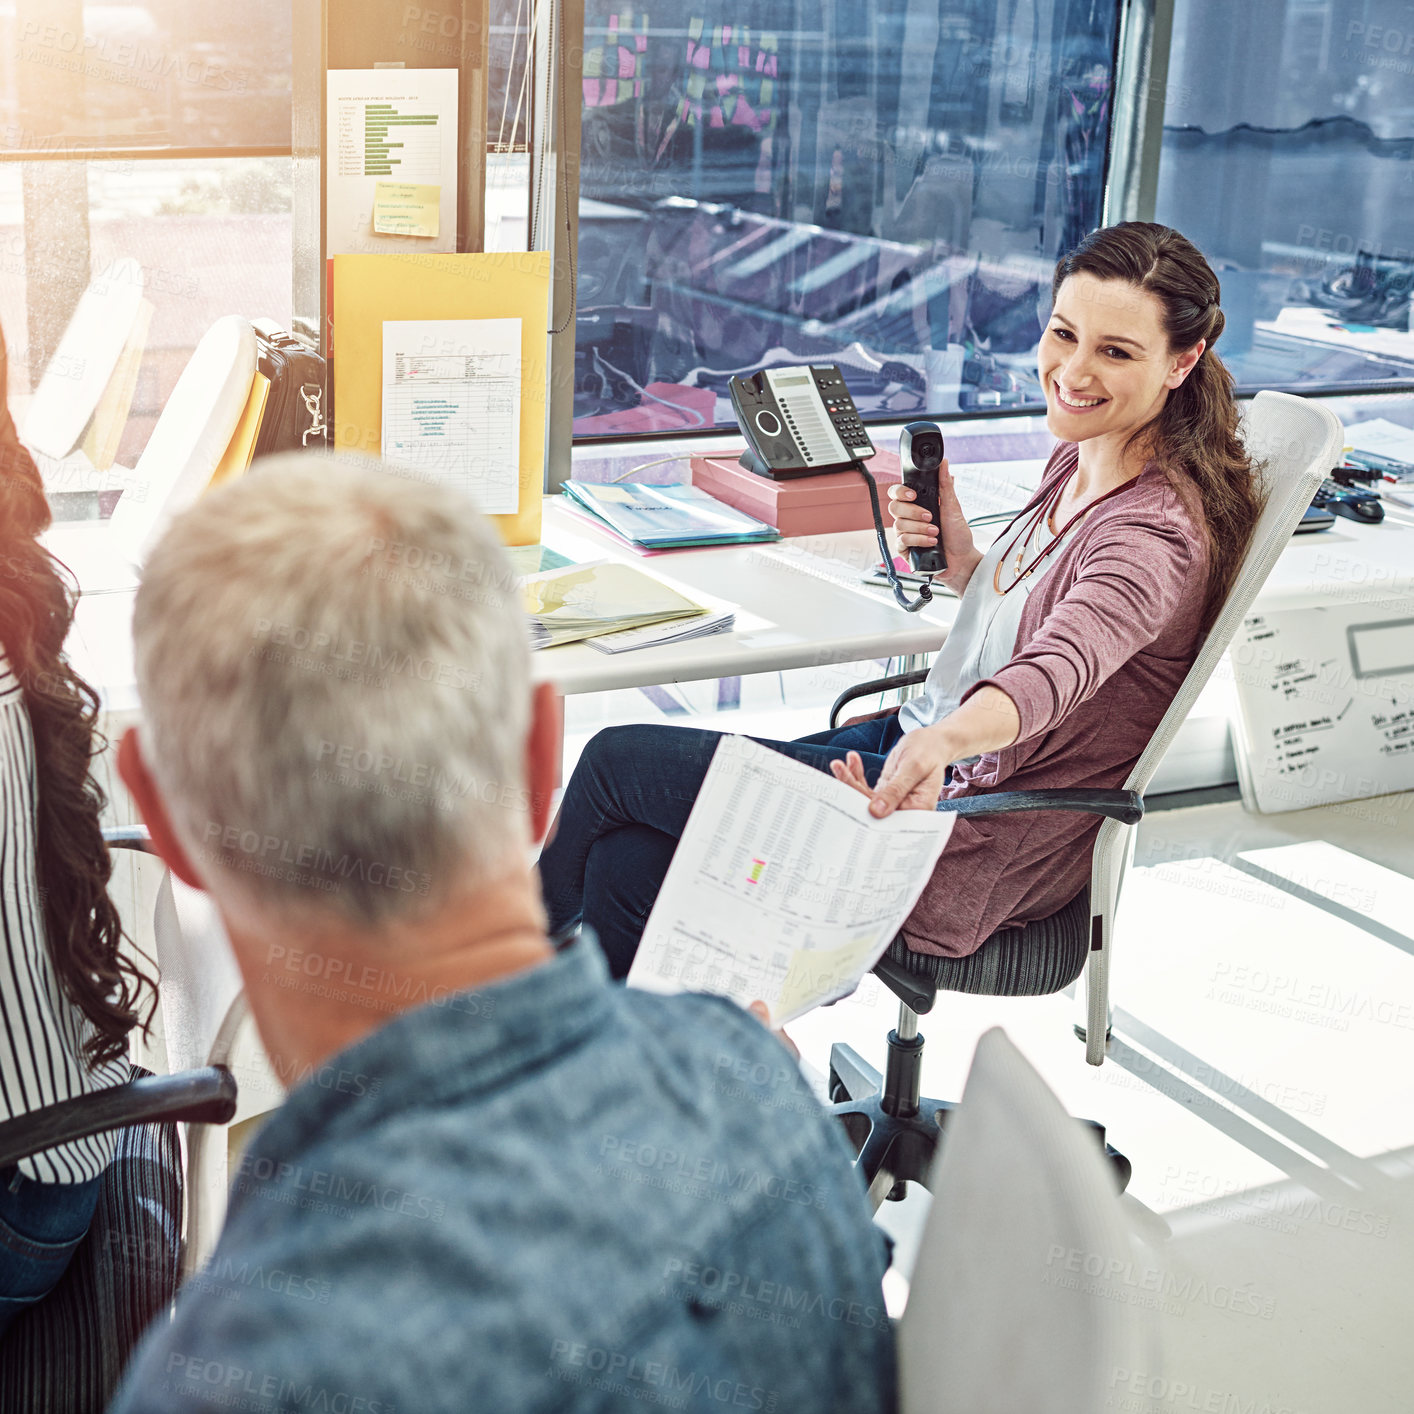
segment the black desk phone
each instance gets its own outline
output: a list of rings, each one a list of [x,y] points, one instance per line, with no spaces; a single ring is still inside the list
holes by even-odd
[[[868,487],[881,557],[897,602],[912,613],[932,599],[931,587],[922,584],[919,599],[910,601],[902,589],[884,533],[876,483],[862,462],[876,452],[837,365],[807,365],[768,369],[744,378],[732,377],[728,384],[733,410],[749,445],[739,464],[755,474],[779,480],[852,470],[863,476]],[[902,477],[937,524],[939,515],[937,471],[945,453],[941,430],[931,422],[913,422],[904,427],[899,445]],[[914,570],[935,574],[947,569],[941,547],[933,550],[909,550]]]
[[[729,392],[736,418],[748,442],[748,453],[741,460],[748,470],[773,479],[785,479],[853,469],[856,462],[876,453],[839,369],[831,364],[767,369],[746,378],[731,377]]]

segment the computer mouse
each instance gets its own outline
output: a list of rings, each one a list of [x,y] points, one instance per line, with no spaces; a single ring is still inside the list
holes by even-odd
[[[1328,509],[1337,514],[1358,522],[1369,523],[1380,523],[1384,518],[1384,509],[1379,500],[1373,497],[1356,497],[1348,496],[1332,497],[1326,503]]]

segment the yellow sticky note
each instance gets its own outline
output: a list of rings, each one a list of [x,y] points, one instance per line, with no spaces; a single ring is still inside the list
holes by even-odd
[[[376,183],[373,213],[373,228],[376,233],[435,238],[440,234],[440,185],[381,181]]]

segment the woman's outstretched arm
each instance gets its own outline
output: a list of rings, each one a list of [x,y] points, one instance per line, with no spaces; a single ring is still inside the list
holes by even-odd
[[[971,694],[959,707],[935,724],[908,732],[892,750],[873,789],[869,788],[858,753],[850,753],[846,761],[830,763],[833,775],[871,798],[870,814],[881,818],[900,808],[934,810],[941,794],[948,764],[1003,748],[1017,740],[1021,719],[1015,703],[1002,689],[986,685]]]

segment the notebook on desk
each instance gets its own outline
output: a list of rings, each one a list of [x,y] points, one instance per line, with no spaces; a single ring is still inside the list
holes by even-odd
[[[780,538],[777,529],[728,505],[692,484],[651,485],[593,484],[570,479],[563,484],[564,495],[584,511],[631,544],[648,550],[771,541]]]

